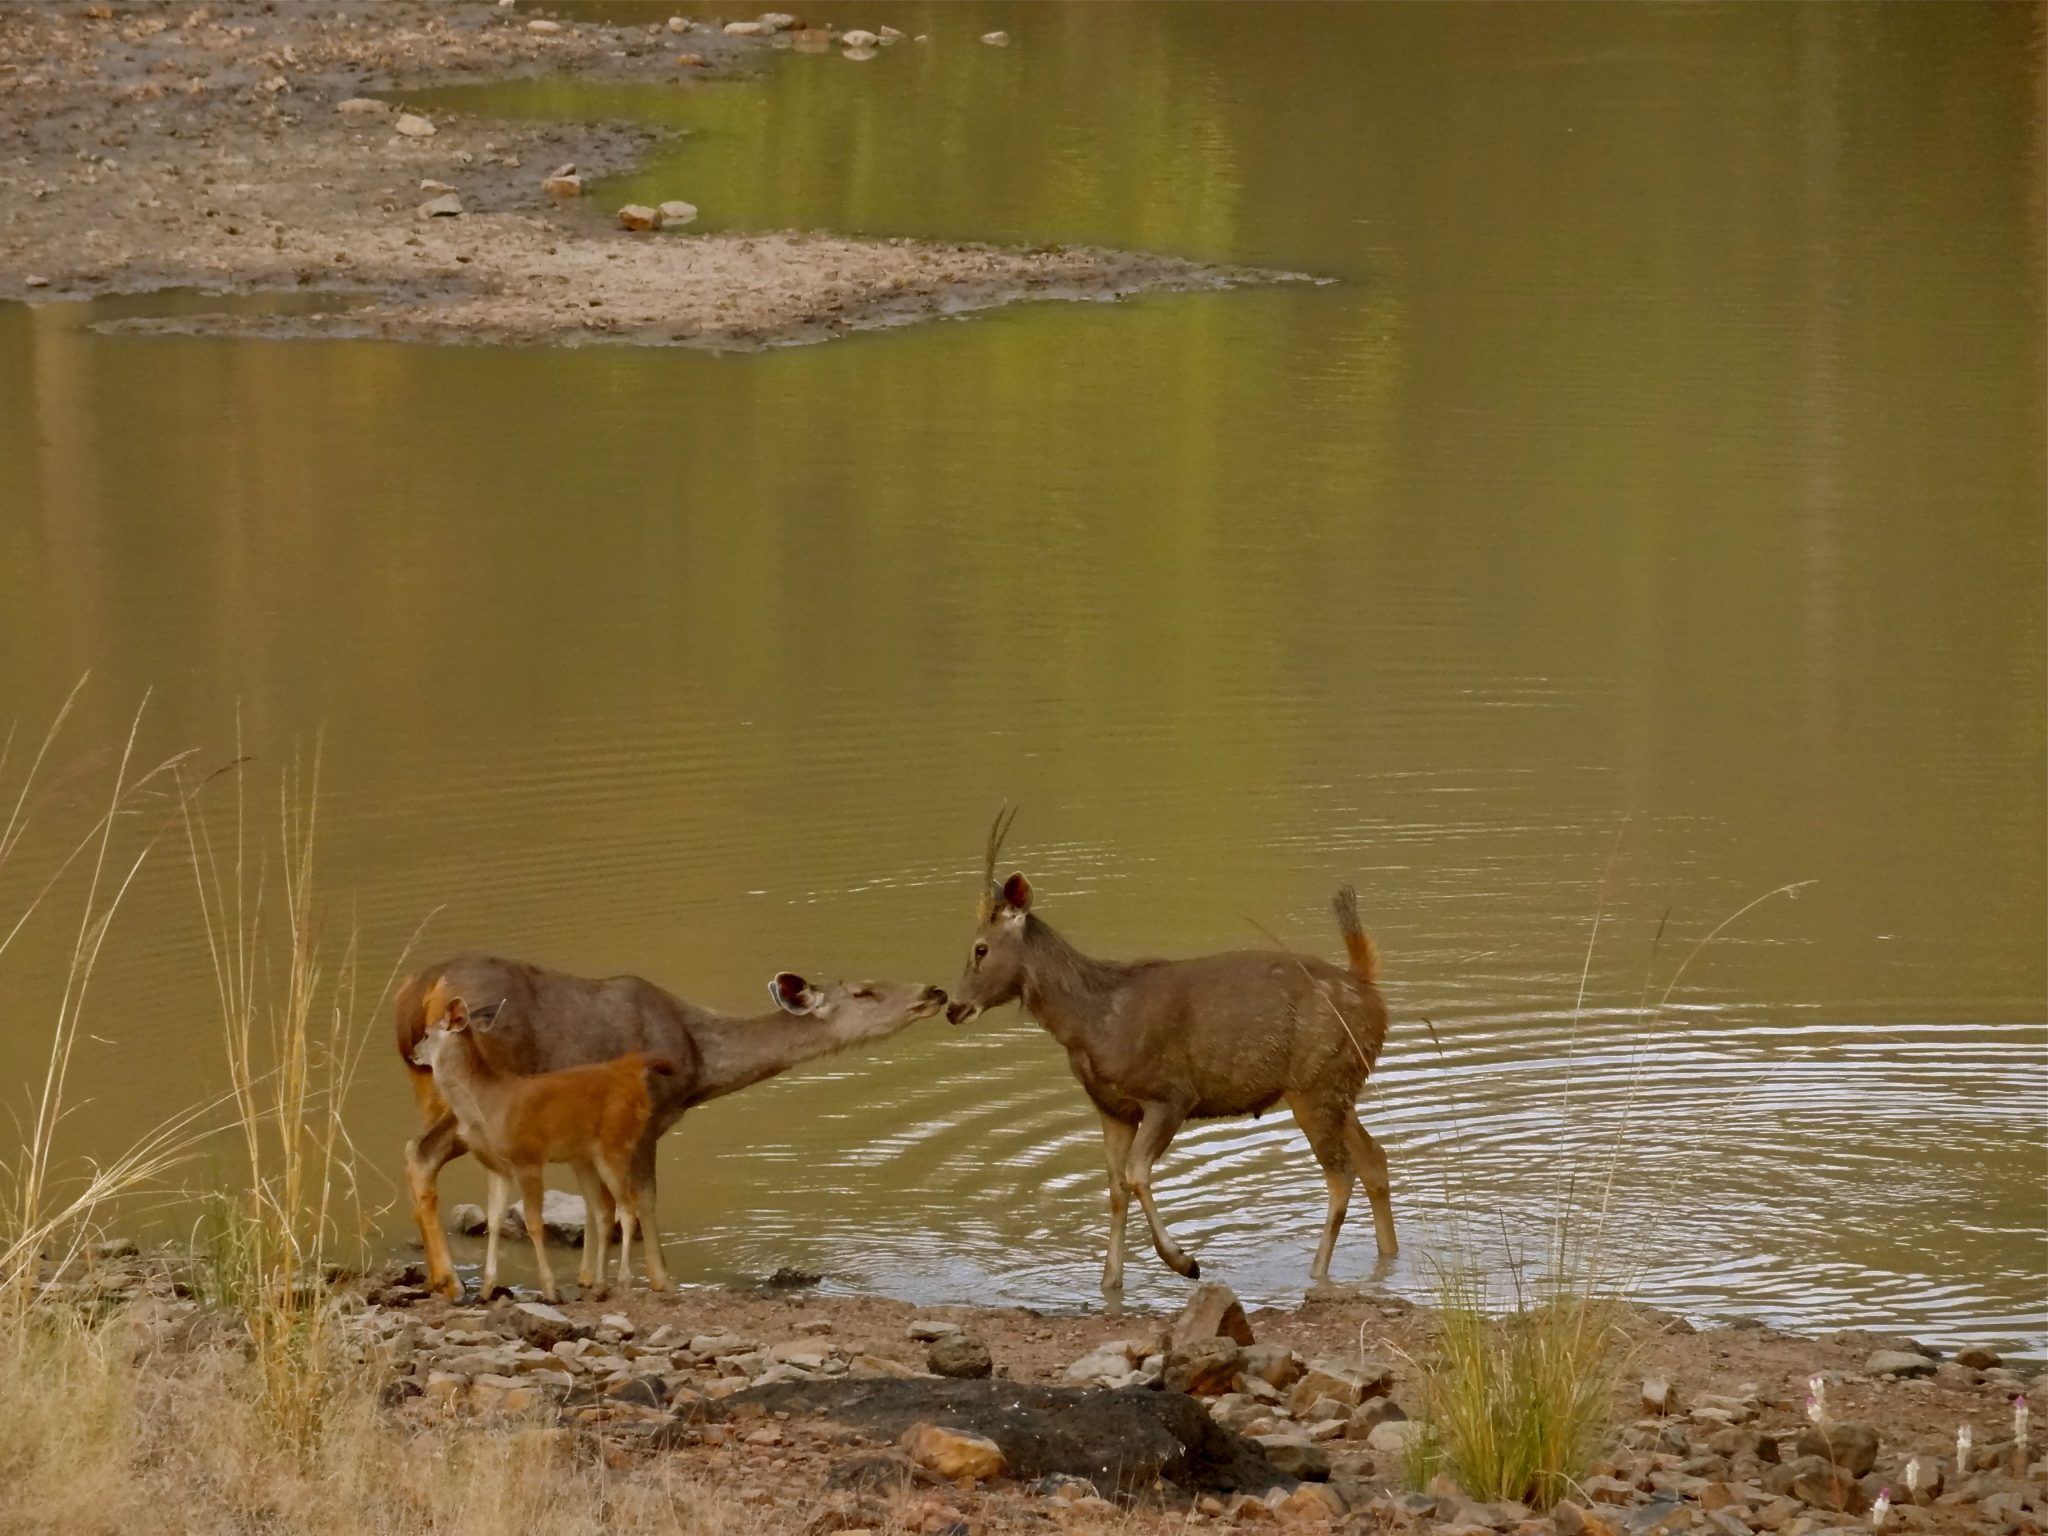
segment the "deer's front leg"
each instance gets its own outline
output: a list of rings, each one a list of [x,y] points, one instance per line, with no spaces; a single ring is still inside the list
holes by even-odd
[[[426,1257],[429,1287],[456,1301],[461,1298],[462,1286],[456,1276],[439,1212],[437,1181],[440,1170],[464,1150],[453,1114],[443,1109],[417,1139],[408,1142],[405,1151],[406,1171],[413,1212]]]
[[[500,1229],[510,1203],[511,1191],[510,1179],[492,1168],[488,1173],[486,1253],[480,1300],[488,1303],[496,1293],[497,1283]]]
[[[1189,1279],[1199,1278],[1199,1265],[1181,1250],[1164,1228],[1153,1201],[1150,1186],[1153,1166],[1185,1119],[1185,1113],[1172,1105],[1156,1102],[1146,1104],[1143,1117],[1136,1130],[1126,1165],[1125,1182],[1137,1197],[1147,1220],[1157,1254],[1171,1269]]]
[[[1107,1255],[1101,1281],[1101,1290],[1105,1297],[1119,1297],[1123,1289],[1124,1254],[1130,1191],[1124,1177],[1136,1128],[1105,1113],[1101,1114],[1109,1187],[1109,1230]]]

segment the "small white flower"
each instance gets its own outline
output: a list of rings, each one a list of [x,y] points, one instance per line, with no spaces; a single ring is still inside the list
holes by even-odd
[[[1969,1459],[1973,1438],[1972,1425],[1965,1423],[1959,1426],[1956,1437],[1956,1461],[1958,1476],[1969,1471]]]
[[[1917,1497],[1921,1466],[1920,1459],[1916,1456],[1908,1459],[1905,1469],[1905,1478],[1908,1494]]]
[[[1873,1529],[1881,1529],[1891,1506],[1890,1490],[1887,1486],[1881,1490],[1871,1509],[1871,1524]]]
[[[1816,1423],[1826,1415],[1826,1379],[1821,1373],[1814,1373],[1809,1379],[1810,1402],[1818,1406],[1820,1416],[1815,1418]]]
[[[2013,1417],[2015,1441],[2023,1454],[2027,1449],[2029,1417],[2029,1407],[2027,1397],[2023,1394],[2015,1395]]]
[[[1822,1423],[1824,1418],[1824,1406],[1822,1400],[1817,1396],[1809,1395],[1806,1400],[1806,1415],[1813,1424],[1818,1425]]]

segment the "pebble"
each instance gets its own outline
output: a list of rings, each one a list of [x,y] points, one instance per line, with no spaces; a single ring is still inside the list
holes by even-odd
[[[670,16],[666,22],[667,30],[672,33],[684,33],[690,30],[690,24],[688,20],[680,16]]]
[[[556,199],[565,200],[579,197],[583,194],[584,184],[580,175],[559,173],[543,179],[541,186],[545,195]]]
[[[850,50],[870,50],[876,47],[880,41],[878,34],[864,29],[853,29],[844,33],[840,39],[842,46]]]
[[[387,116],[393,110],[389,104],[379,99],[366,97],[353,97],[339,103],[336,110],[345,116]]]
[[[644,205],[628,204],[618,209],[618,219],[621,227],[629,231],[644,232],[658,230],[661,226],[661,217],[657,210]]]
[[[962,1334],[944,1336],[932,1342],[927,1353],[927,1367],[938,1376],[966,1379],[988,1378],[993,1373],[993,1359],[985,1343]]]
[[[563,29],[561,23],[545,18],[535,18],[527,22],[526,29],[529,33],[541,35],[551,35],[560,33]]]
[[[452,217],[461,215],[464,211],[459,195],[451,191],[422,202],[417,206],[416,213],[420,218]]]
[[[1010,40],[1007,31],[995,30],[982,35],[980,41],[988,46],[1002,47],[1007,46]]]
[[[658,209],[663,227],[673,227],[687,224],[695,220],[698,215],[698,208],[687,201],[673,200],[661,203]]]
[[[436,125],[429,119],[412,113],[401,113],[394,122],[394,131],[400,135],[411,138],[424,138],[434,136],[437,131]]]
[[[900,1437],[899,1446],[919,1465],[940,1478],[978,1481],[1000,1476],[1007,1467],[1000,1446],[985,1437],[942,1428],[931,1423],[921,1421],[908,1427]]]
[[[759,21],[736,21],[725,24],[723,31],[727,36],[757,36],[762,34],[764,29]]]

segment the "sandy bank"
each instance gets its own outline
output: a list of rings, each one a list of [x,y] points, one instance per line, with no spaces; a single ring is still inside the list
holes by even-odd
[[[631,165],[651,135],[609,124],[499,122],[435,115],[430,134],[369,102],[339,110],[365,93],[553,71],[691,85],[745,71],[774,45],[762,38],[568,21],[535,33],[528,14],[475,0],[431,6],[408,0],[355,0],[271,6],[246,1],[129,4],[0,4],[0,155],[11,191],[0,205],[0,298],[50,299],[185,286],[228,293],[285,290],[352,295],[352,301],[325,314],[181,317],[176,328],[453,341],[625,342],[747,349],[1035,298],[1109,298],[1152,289],[1218,287],[1272,276],[1135,253],[843,238],[814,234],[627,233],[593,197],[559,200],[542,191],[543,179],[567,164],[587,180]],[[420,206],[451,195],[460,214],[432,217]]]

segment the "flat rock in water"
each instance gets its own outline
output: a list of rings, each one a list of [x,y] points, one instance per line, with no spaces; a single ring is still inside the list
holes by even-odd
[[[675,227],[694,221],[698,214],[697,206],[686,201],[673,200],[660,203],[658,210],[664,227]]]
[[[1010,39],[1006,31],[997,30],[983,34],[980,40],[986,45],[998,47],[1007,46]]]
[[[569,199],[579,197],[583,194],[584,185],[581,177],[572,173],[549,176],[542,181],[542,189],[545,194],[556,199]]]
[[[643,205],[628,204],[618,209],[618,219],[622,228],[630,231],[643,232],[658,230],[661,226],[661,217],[657,210]]]
[[[2003,1364],[2002,1356],[1996,1351],[1984,1346],[1968,1346],[1958,1351],[1955,1358],[1957,1364],[1972,1370],[1985,1370],[1997,1368]]]
[[[749,1388],[703,1407],[719,1417],[752,1408],[799,1417],[820,1414],[842,1424],[893,1440],[919,1421],[985,1438],[1000,1447],[1010,1476],[1023,1480],[1054,1475],[1086,1478],[1105,1492],[1144,1493],[1158,1478],[1193,1491],[1263,1491],[1287,1481],[1256,1445],[1218,1425],[1192,1397],[1136,1387],[1113,1391],[1031,1385],[1004,1380],[828,1379]]]

